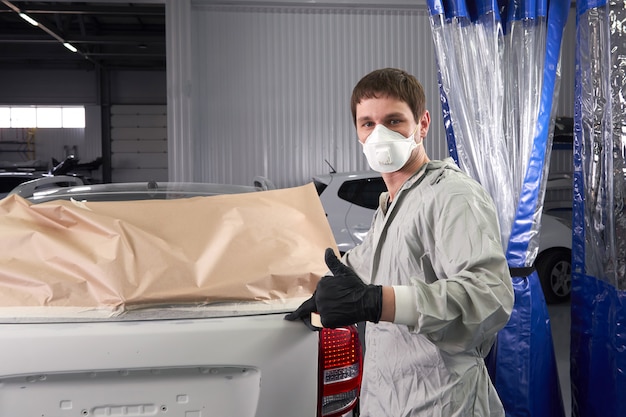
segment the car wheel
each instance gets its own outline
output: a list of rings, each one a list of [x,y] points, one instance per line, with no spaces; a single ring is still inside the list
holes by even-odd
[[[546,303],[551,304],[561,303],[569,300],[571,289],[571,251],[567,249],[553,249],[540,254],[536,261],[536,267],[543,291]]]

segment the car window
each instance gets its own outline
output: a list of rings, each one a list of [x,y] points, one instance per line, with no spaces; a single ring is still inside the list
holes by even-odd
[[[338,196],[344,200],[362,207],[375,210],[379,204],[379,197],[381,193],[387,191],[386,185],[380,176],[376,178],[369,178],[349,180],[342,184],[338,192]]]
[[[20,184],[26,181],[33,179],[32,177],[7,176],[0,176],[0,192],[9,192]]]
[[[324,183],[318,180],[314,179],[313,181],[318,195],[321,195],[323,191],[327,188],[327,184]]]

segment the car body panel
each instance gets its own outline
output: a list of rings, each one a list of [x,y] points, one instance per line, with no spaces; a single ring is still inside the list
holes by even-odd
[[[311,366],[316,360],[318,349],[317,332],[312,332],[301,323],[284,321],[283,314],[265,314],[243,317],[170,320],[0,324],[0,381],[0,415],[51,415],[64,416],[87,415],[121,415],[203,415],[272,417],[279,416],[315,416],[317,407],[317,366]],[[130,410],[145,410],[133,414]]]
[[[9,171],[0,171],[0,199],[6,196],[16,187],[20,184],[35,179],[42,177],[44,173],[33,172]]]
[[[29,163],[19,166],[0,168],[0,199],[8,195],[22,183],[29,182],[41,188],[48,188],[55,185],[62,186],[68,186],[88,183],[92,182],[91,178],[87,176],[73,172],[73,170],[83,166],[92,169],[96,169],[102,164],[102,158],[98,158],[90,163],[84,164],[78,164],[79,159],[73,155],[69,155],[63,161],[59,162],[53,158],[53,168],[49,170],[34,169],[40,164],[34,164],[29,167]],[[64,177],[65,181],[58,179],[49,179],[52,177]]]
[[[541,218],[540,241],[538,253],[541,253],[552,248],[566,248],[570,250],[572,249],[572,229],[567,224],[565,219],[543,212]]]

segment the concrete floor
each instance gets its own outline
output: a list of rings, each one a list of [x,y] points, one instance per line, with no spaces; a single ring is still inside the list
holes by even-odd
[[[551,327],[559,377],[566,417],[571,417],[571,400],[570,369],[570,329],[571,325],[570,306],[570,302],[561,304],[548,305]]]

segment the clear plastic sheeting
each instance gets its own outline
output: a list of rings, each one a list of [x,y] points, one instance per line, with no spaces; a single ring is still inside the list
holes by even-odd
[[[434,0],[429,5],[431,12],[430,18],[438,65],[445,122],[452,155],[463,170],[476,179],[490,192],[498,208],[504,249],[509,252],[509,258],[515,266],[531,266],[536,258],[539,242],[539,230],[548,166],[543,161],[549,161],[553,129],[552,109],[546,109],[551,122],[545,124],[545,131],[537,131],[537,116],[542,109],[541,97],[544,86],[544,66],[546,58],[547,20],[547,5],[546,1],[532,2],[511,1],[503,10],[490,1],[466,2],[442,2]],[[533,163],[533,150],[539,145],[542,152],[534,156],[541,169],[529,183],[529,164]],[[521,208],[532,215],[515,218],[520,201],[526,205]],[[513,228],[514,219],[526,226]],[[561,76],[557,65],[553,74],[557,79]],[[554,95],[558,94],[558,83],[553,83]],[[529,196],[524,187],[533,189]],[[510,238],[515,244],[509,247]]]
[[[503,58],[505,93],[503,129],[508,150],[510,154],[513,193],[516,203],[520,202],[522,210],[532,216],[516,216],[517,222],[530,221],[530,226],[516,229],[523,234],[518,236],[512,231],[514,242],[527,242],[527,249],[515,250],[521,245],[510,245],[507,249],[510,255],[508,259],[514,259],[526,266],[532,266],[538,253],[540,224],[549,166],[554,122],[554,105],[550,111],[550,123],[545,126],[549,129],[544,133],[538,131],[537,115],[541,112],[542,90],[544,86],[544,70],[546,58],[547,30],[547,2],[540,0],[536,3],[519,1],[509,3],[505,35]],[[534,157],[544,168],[533,175],[541,175],[534,181],[529,183],[527,175]],[[529,205],[524,207],[524,186],[533,186],[539,191],[528,200]],[[533,151],[538,144],[544,153],[533,155]],[[554,85],[554,96],[558,95],[559,82]],[[560,71],[557,65],[554,75],[560,78]],[[513,218],[517,213],[510,213]]]
[[[505,38],[504,59],[506,89],[505,114],[505,120],[503,124],[507,146],[512,162],[514,195],[518,198],[521,193],[521,189],[530,157],[535,136],[535,128],[543,81],[543,69],[545,60],[546,26],[545,10],[540,11],[530,10],[522,14],[520,10],[520,5],[515,4],[509,10],[509,16]]]
[[[626,263],[626,99],[626,4],[622,2],[597,2],[577,1],[577,56],[574,159],[573,247],[571,357],[572,395],[573,417],[595,415],[626,416],[626,404],[622,398],[626,389]]]
[[[481,183],[490,194],[498,207],[502,241],[512,273],[515,301],[511,319],[498,334],[497,343],[488,358],[488,369],[504,405],[507,416],[533,416],[562,417],[564,412],[547,308],[536,271],[532,270],[539,246],[539,229],[546,185],[554,122],[555,98],[559,93],[560,70],[560,46],[569,7],[569,0],[537,1],[514,0],[507,2],[459,0],[429,0],[430,19],[438,64],[442,110],[450,152],[461,168]]]
[[[517,200],[513,194],[512,178],[509,174],[511,163],[507,143],[502,140],[502,127],[504,115],[504,94],[502,60],[503,48],[502,28],[497,10],[491,10],[480,16],[477,23],[471,22],[467,9],[460,5],[459,9],[449,11],[452,15],[449,19],[443,9],[430,17],[440,77],[442,94],[447,100],[450,113],[443,118],[449,124],[454,136],[455,158],[460,168],[477,180],[490,192],[498,209],[503,244],[508,241]]]
[[[580,76],[588,82],[581,83],[581,151],[585,189],[584,194],[585,205],[584,210],[586,243],[585,254],[586,274],[606,281],[620,290],[626,290],[626,99],[625,95],[626,85],[626,12],[623,2],[612,1],[608,6],[590,9],[580,18],[579,29]]]

